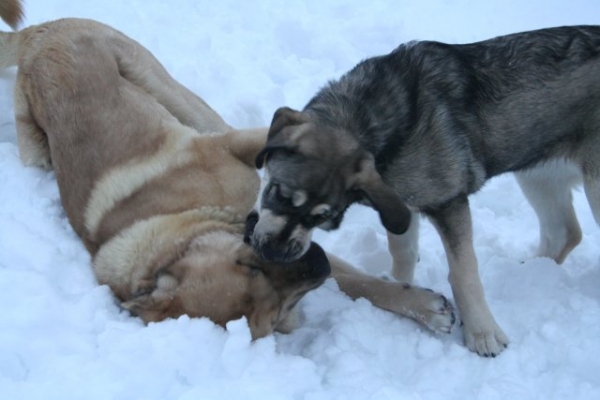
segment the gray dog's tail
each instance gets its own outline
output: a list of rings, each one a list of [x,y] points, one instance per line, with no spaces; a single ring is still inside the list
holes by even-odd
[[[16,30],[18,26],[22,21],[24,17],[24,12],[22,6],[22,0],[0,0],[0,18],[6,23],[14,30]]]

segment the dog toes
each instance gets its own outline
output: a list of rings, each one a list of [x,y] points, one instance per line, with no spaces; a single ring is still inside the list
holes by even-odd
[[[414,311],[413,318],[432,331],[442,333],[451,333],[453,327],[456,321],[456,317],[453,305],[446,297],[429,289],[416,287],[408,285],[406,286],[417,295],[418,304]]]
[[[387,309],[400,315],[408,317],[418,322],[427,328],[434,332],[445,333],[450,333],[456,321],[455,309],[450,301],[444,296],[430,289],[411,285],[407,283],[395,282],[391,282],[391,290],[388,294],[391,300],[391,306],[387,304],[380,304],[381,307]]]
[[[424,315],[423,321],[426,326],[434,332],[450,333],[456,321],[456,318],[453,305],[442,295],[436,294],[432,292],[437,297],[430,303],[429,312]]]
[[[479,355],[485,357],[495,357],[500,354],[503,350],[507,348],[509,341],[507,337],[500,328],[497,328],[492,330],[480,332],[464,332],[465,342],[466,346],[472,351],[476,352]]]

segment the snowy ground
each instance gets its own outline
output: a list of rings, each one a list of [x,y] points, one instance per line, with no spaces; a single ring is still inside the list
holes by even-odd
[[[89,257],[70,228],[61,207],[53,174],[20,165],[17,154],[11,93],[15,71],[1,72],[0,87],[0,305],[0,396],[4,399],[311,399],[600,399],[600,234],[581,191],[574,198],[584,233],[583,242],[560,267],[546,259],[531,259],[537,244],[537,220],[510,175],[493,180],[472,199],[476,248],[488,301],[497,319],[513,342],[498,359],[482,359],[463,348],[460,329],[447,336],[432,335],[412,322],[375,308],[363,300],[353,302],[339,292],[333,280],[306,296],[301,305],[307,317],[304,326],[289,335],[276,335],[251,343],[245,321],[234,321],[224,330],[203,319],[181,318],[147,326],[118,309],[109,290],[94,283]],[[467,42],[518,31],[564,24],[600,23],[600,3],[596,0],[501,0],[487,1],[447,0],[397,0],[282,2],[277,1],[139,0],[123,1],[27,0],[27,25],[66,16],[91,17],[116,27],[148,47],[177,79],[204,98],[235,127],[266,125],[277,107],[284,105],[301,108],[326,80],[337,77],[363,58],[387,52],[402,42],[415,39]],[[316,241],[370,273],[385,274],[390,263],[383,230],[372,210],[352,207],[341,231],[317,234]],[[422,223],[420,264],[416,282],[451,296],[444,251],[429,222]]]

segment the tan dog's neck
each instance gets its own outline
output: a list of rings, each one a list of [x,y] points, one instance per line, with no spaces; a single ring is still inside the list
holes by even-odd
[[[156,216],[136,223],[113,238],[103,245],[95,256],[93,262],[94,271],[100,284],[106,284],[110,286],[118,297],[123,301],[127,300],[130,294],[140,292],[162,267],[166,266],[184,254],[192,240],[204,234],[220,230],[241,235],[244,227],[244,218],[228,209],[220,209],[213,207],[205,207],[201,209],[186,211],[182,213]]]

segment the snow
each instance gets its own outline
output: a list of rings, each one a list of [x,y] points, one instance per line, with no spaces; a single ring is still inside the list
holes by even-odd
[[[0,72],[0,348],[0,386],[3,399],[294,399],[600,399],[600,233],[581,190],[573,196],[585,237],[561,267],[548,259],[533,258],[537,244],[537,221],[511,175],[496,178],[472,198],[476,250],[488,302],[499,323],[512,340],[508,349],[494,360],[481,358],[464,348],[459,328],[449,335],[434,335],[413,322],[375,308],[366,300],[350,301],[331,279],[301,300],[305,321],[301,327],[289,335],[277,334],[252,343],[245,320],[231,321],[225,330],[204,319],[180,318],[146,326],[119,309],[107,287],[97,286],[90,268],[90,258],[71,229],[62,210],[53,174],[19,164],[11,95],[15,69]],[[495,0],[486,2],[467,0],[395,0],[282,2],[276,1],[141,0],[121,1],[27,0],[25,26],[67,16],[97,19],[116,27],[149,48],[178,80],[201,96],[230,123],[239,127],[267,125],[276,107],[286,105],[300,109],[326,81],[340,76],[363,58],[387,52],[399,44],[413,39],[431,39],[456,43],[473,41],[513,32],[558,25],[599,23],[600,5],[597,0]],[[391,262],[382,226],[374,211],[356,206],[351,208],[340,231],[314,235],[323,246],[371,274],[385,275]],[[429,223],[422,222],[421,253],[415,281],[451,297],[445,257],[440,240]]]

